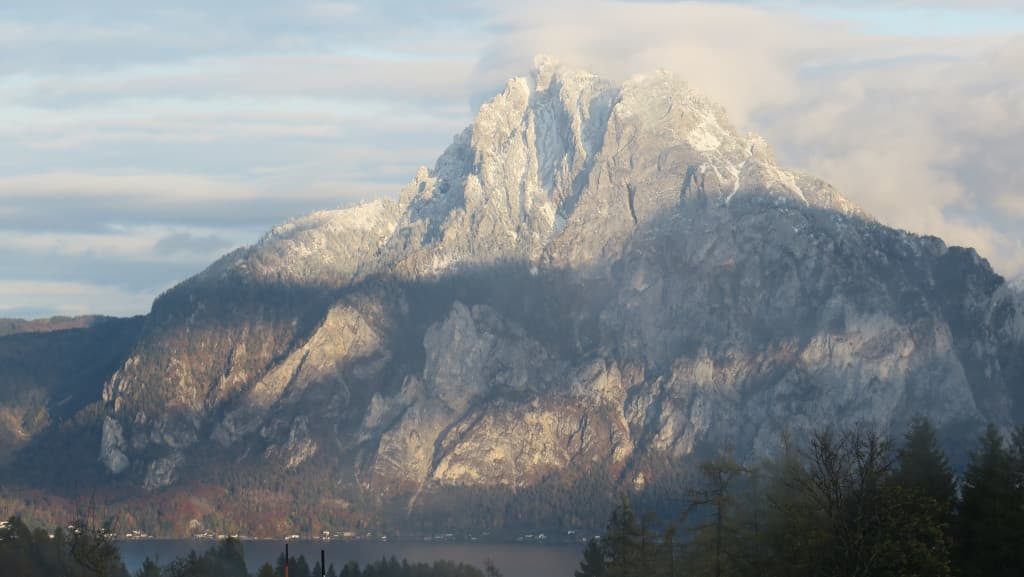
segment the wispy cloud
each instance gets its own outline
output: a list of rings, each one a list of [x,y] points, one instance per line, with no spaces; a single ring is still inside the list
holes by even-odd
[[[216,234],[197,235],[190,232],[175,232],[161,238],[152,245],[153,252],[159,255],[175,255],[182,254],[208,257],[229,248],[233,244],[230,240]]]
[[[107,74],[87,74],[40,79],[24,92],[25,101],[43,105],[66,106],[87,102],[147,98],[205,98],[235,96],[254,98],[304,96],[318,96],[339,99],[380,99],[416,103],[461,98],[474,64],[472,59],[436,59],[408,61],[336,54],[257,54],[197,59],[164,66],[147,66],[120,70]]]
[[[953,42],[943,37],[868,33],[855,23],[803,9],[803,2],[783,2],[767,7],[748,4],[604,2],[533,4],[530,10],[505,10],[499,19],[507,31],[493,41],[480,68],[506,70],[524,65],[536,47],[616,77],[666,67],[724,104],[739,127],[764,133],[785,164],[809,170],[838,186],[845,194],[885,222],[920,233],[940,235],[950,242],[975,246],[1004,272],[1014,274],[1021,270],[1020,244],[1024,221],[994,217],[999,207],[1016,206],[1015,198],[1024,193],[1024,175],[1017,160],[1024,142],[1024,93],[1014,71],[1024,68],[1024,42],[1019,34],[966,35]]]
[[[240,243],[215,233],[202,230],[177,230],[166,227],[113,226],[103,233],[28,233],[8,230],[0,242],[0,251],[11,251],[55,257],[79,257],[87,255],[99,255],[108,259],[117,259],[123,262],[136,261],[153,261],[155,254],[165,261],[183,256],[199,265],[217,257],[222,251]],[[117,284],[116,279],[112,279],[112,283]]]

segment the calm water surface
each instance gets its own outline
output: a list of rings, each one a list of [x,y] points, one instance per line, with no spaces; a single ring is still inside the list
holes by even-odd
[[[430,562],[441,559],[469,563],[482,568],[486,559],[491,559],[506,577],[571,577],[581,558],[582,546],[567,545],[440,543],[349,541],[289,541],[289,551],[292,556],[305,555],[311,568],[319,560],[320,550],[325,549],[328,567],[332,562],[338,570],[350,559],[362,564],[393,555],[399,559],[405,558],[412,562]],[[193,550],[201,553],[216,543],[210,541],[176,540],[142,540],[119,543],[126,567],[133,572],[139,568],[146,557],[157,558],[162,565]],[[264,563],[274,563],[283,550],[284,544],[279,541],[244,541],[243,545],[248,569],[254,573]]]

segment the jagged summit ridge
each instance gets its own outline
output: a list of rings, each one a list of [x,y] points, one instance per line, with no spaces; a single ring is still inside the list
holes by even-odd
[[[431,170],[423,166],[401,191],[398,205],[381,200],[343,210],[318,212],[274,228],[258,245],[230,256],[207,272],[248,271],[261,278],[278,277],[340,283],[384,270],[413,277],[442,274],[453,267],[511,260],[571,267],[592,261],[628,236],[635,225],[688,200],[722,206],[751,194],[862,217],[866,216],[829,185],[813,177],[779,168],[766,142],[756,135],[741,136],[731,125],[723,108],[666,71],[631,78],[620,85],[541,55],[531,75],[509,79],[503,91],[481,107],[472,124],[456,137]]]
[[[586,71],[563,65],[548,57],[538,57],[532,76],[509,79],[502,93],[482,106],[472,125],[457,137],[432,170],[421,168],[412,182],[402,190],[400,231],[390,254],[413,274],[437,273],[452,264],[510,258],[564,263],[594,255],[570,255],[552,246],[560,236],[578,244],[586,234],[568,229],[584,227],[621,236],[629,227],[675,205],[688,196],[723,205],[742,195],[765,195],[858,216],[864,214],[825,182],[778,167],[766,143],[759,136],[740,136],[730,124],[723,109],[664,70],[615,84]]]

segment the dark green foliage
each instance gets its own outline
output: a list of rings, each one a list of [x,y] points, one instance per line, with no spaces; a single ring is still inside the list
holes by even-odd
[[[877,526],[878,531],[869,542],[870,548],[866,553],[877,555],[875,575],[884,576],[924,575],[941,577],[951,575],[950,549],[942,519],[946,509],[939,507],[930,497],[923,497],[918,491],[893,483],[887,483],[875,497],[878,501],[875,516],[865,527],[867,531]]]
[[[340,577],[359,577],[361,574],[361,570],[359,564],[353,561],[349,561],[343,568],[340,574]]]
[[[285,574],[284,568],[287,560],[283,552],[278,557],[276,561],[275,570],[275,575],[282,576]],[[289,574],[290,572],[291,566],[289,563]]]
[[[605,550],[606,566],[606,574],[610,577],[625,577],[642,566],[642,560],[639,553],[640,529],[634,512],[627,498],[623,496],[619,505],[612,513],[607,528],[605,537],[602,542]]]
[[[405,561],[399,562],[394,556],[389,559],[384,559],[371,563],[360,569],[358,564],[351,562],[345,566],[340,575],[347,577],[485,577],[485,573],[474,566],[448,561],[436,561],[432,564],[422,563],[409,563]]]
[[[961,502],[959,507],[956,531],[959,559],[964,577],[999,577],[1024,574],[1024,487],[1021,483],[1023,469],[1021,459],[1021,428],[1014,433],[1011,449],[1006,447],[1002,436],[995,427],[990,425],[982,437],[977,451],[972,452],[964,477]]]
[[[956,480],[946,456],[939,447],[935,431],[930,422],[924,418],[917,418],[911,424],[898,455],[898,464],[891,483],[890,491],[902,491],[904,498],[897,501],[912,510],[892,510],[892,522],[903,522],[905,531],[916,530],[941,531],[946,551],[951,552],[953,537],[953,523],[957,502],[957,487]],[[922,559],[935,558],[928,550],[915,553],[912,558]],[[948,568],[943,573],[950,573]]]
[[[162,570],[156,562],[150,558],[146,557],[141,568],[135,573],[135,577],[162,577]]]
[[[605,553],[598,539],[591,539],[584,550],[580,568],[574,572],[575,577],[606,577]]]
[[[29,577],[59,575],[66,577],[129,577],[121,561],[118,551],[106,531],[92,529],[84,523],[76,524],[70,534],[60,529],[55,530],[52,537],[44,530],[30,530],[19,517],[11,517],[0,531],[0,567],[5,575],[16,575],[20,577]]]
[[[163,569],[163,577],[205,577],[209,576],[228,577],[248,577],[248,571],[245,564],[242,543],[236,539],[229,538],[222,541],[201,555],[193,551],[183,558],[177,559]]]
[[[605,576],[610,577],[631,577],[635,575],[656,576],[665,559],[663,544],[665,540],[653,530],[654,520],[652,516],[637,517],[628,498],[621,496],[620,502],[611,515],[604,538],[600,540],[591,540],[584,552],[584,559],[575,575],[581,577]]]
[[[956,505],[956,485],[955,478],[946,456],[939,447],[935,430],[927,418],[917,418],[912,423],[905,437],[903,446],[898,453],[898,464],[894,476],[896,482],[909,489],[915,489],[925,496],[931,498],[944,513],[943,521],[948,521]]]
[[[672,527],[653,532],[624,499],[611,515],[605,539],[588,543],[575,577],[633,576],[886,577],[1007,576],[1024,574],[1024,427],[1017,430],[1008,446],[994,427],[988,430],[970,461],[960,502],[946,456],[938,449],[930,423],[920,419],[912,424],[902,447],[895,451],[888,440],[866,428],[840,432],[825,431],[815,434],[803,450],[784,439],[778,457],[755,468],[742,467],[724,456],[704,463],[701,477],[684,512],[689,520],[680,539]]]
[[[117,549],[106,531],[89,530],[85,524],[78,524],[73,532],[66,533],[58,528],[51,537],[46,531],[29,529],[20,518],[12,517],[0,530],[0,575],[23,577],[131,577],[124,567]],[[251,577],[245,565],[242,542],[228,537],[202,554],[192,551],[162,567],[147,557],[133,577]],[[484,571],[470,565],[448,561],[413,564],[392,556],[362,567],[354,561],[348,562],[340,573],[341,577],[502,577],[501,572],[489,561]],[[304,557],[291,558],[289,574],[293,577],[316,577],[320,575],[319,561],[314,572]],[[281,577],[284,573],[284,556],[280,555],[275,568],[266,562],[255,572],[255,577]],[[331,564],[327,573],[331,577],[340,576]]]
[[[298,558],[293,560],[290,571],[290,577],[312,577],[312,572],[306,559],[302,554]]]
[[[903,486],[895,472],[895,458],[889,442],[872,431],[860,429],[837,434],[827,431],[814,435],[808,451],[798,456],[788,452],[776,478],[772,494],[777,499],[770,510],[767,557],[764,562],[768,575],[848,575],[852,576],[923,575],[949,575],[949,553],[936,502],[916,488]]]
[[[176,559],[164,568],[164,573],[170,577],[202,577],[205,573],[206,568],[202,559],[195,551],[191,551],[187,556]]]

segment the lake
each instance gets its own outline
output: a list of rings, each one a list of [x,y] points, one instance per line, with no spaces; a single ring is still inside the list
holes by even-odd
[[[349,559],[363,564],[393,555],[399,559],[405,558],[412,562],[430,562],[441,559],[472,564],[482,569],[485,559],[491,559],[505,577],[571,577],[581,558],[582,545],[564,545],[456,543],[384,542],[366,541],[298,541],[289,541],[289,552],[294,557],[305,555],[311,568],[319,560],[321,548],[325,550],[328,566],[333,563],[338,571]],[[200,553],[215,545],[214,541],[176,540],[139,540],[119,542],[124,561],[129,571],[133,572],[139,568],[146,557],[158,558],[161,566],[193,549]],[[247,567],[252,574],[264,563],[274,563],[284,548],[284,541],[243,541]]]

